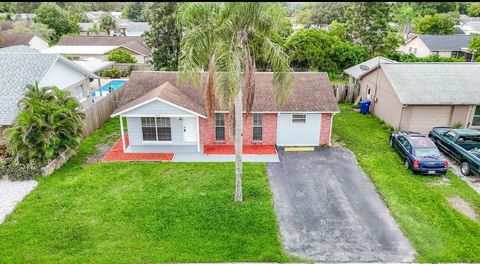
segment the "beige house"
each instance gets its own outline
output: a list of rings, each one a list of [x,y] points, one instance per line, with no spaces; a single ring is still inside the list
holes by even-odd
[[[33,48],[40,51],[48,48],[49,46],[48,42],[44,39],[32,33],[19,33],[8,31],[0,30],[0,48],[4,48],[14,46],[21,45]]]
[[[464,57],[468,61],[473,61],[473,57],[471,53],[468,52],[469,43],[473,36],[471,35],[453,34],[455,35],[417,35],[407,40],[405,44],[399,47],[397,51],[407,54],[413,54],[419,57],[427,57],[431,55],[438,55],[441,57],[452,57],[457,58]]]
[[[371,98],[372,102],[371,111],[378,117],[396,129],[428,133],[433,127],[444,126],[453,126],[459,122],[465,127],[476,129],[480,129],[480,64],[476,63],[381,63],[377,66],[369,69],[360,78],[360,95],[363,99]]]
[[[127,51],[137,59],[137,63],[148,63],[150,59],[151,49],[143,42],[143,38],[138,36],[63,36],[56,45],[48,49],[41,51],[44,53],[70,55],[74,57],[74,60],[90,60],[94,59],[98,60],[107,61],[109,53],[117,49],[122,49]]]

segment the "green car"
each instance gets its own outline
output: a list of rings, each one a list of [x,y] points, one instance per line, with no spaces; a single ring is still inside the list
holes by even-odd
[[[434,141],[438,148],[457,161],[461,163],[461,173],[467,176],[473,173],[479,175],[480,175],[480,131],[469,129],[455,129],[443,127],[437,127],[432,129],[429,135]]]

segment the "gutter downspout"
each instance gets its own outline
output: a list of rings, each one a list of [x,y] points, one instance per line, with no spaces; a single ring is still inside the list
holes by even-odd
[[[405,108],[409,105],[402,105],[401,112],[400,120],[399,121],[398,130],[401,130],[401,125],[403,117],[403,112],[404,108]]]

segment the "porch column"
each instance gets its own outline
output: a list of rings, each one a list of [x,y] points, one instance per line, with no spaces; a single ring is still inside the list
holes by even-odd
[[[200,133],[199,122],[199,118],[197,115],[196,119],[197,125],[197,150],[200,154]]]
[[[126,148],[125,145],[124,131],[123,124],[123,117],[122,115],[118,116],[120,117],[120,122],[121,132],[121,136],[122,142],[123,152],[125,153]]]

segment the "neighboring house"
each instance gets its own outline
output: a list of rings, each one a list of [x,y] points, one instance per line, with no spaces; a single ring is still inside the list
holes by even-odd
[[[89,100],[86,99],[90,94],[90,81],[99,77],[93,74],[69,60],[57,54],[44,54],[30,48],[23,46],[14,46],[6,48],[0,49],[0,126],[8,126],[12,124],[17,116],[19,111],[17,104],[24,94],[26,84],[34,84],[38,81],[40,87],[49,86],[56,86],[63,90],[71,92],[80,102],[84,109],[89,106]]]
[[[466,128],[480,129],[480,63],[384,63],[360,77],[360,96],[364,99],[370,97],[372,101],[371,111],[377,116],[396,129],[428,133],[433,127],[444,126],[454,126],[458,121]]]
[[[3,39],[0,43],[0,48],[4,48],[12,46],[22,45],[27,46],[33,48],[37,50],[43,50],[48,48],[49,46],[48,42],[42,38],[32,33],[18,33],[9,31],[5,31],[1,30],[0,33],[0,39]]]
[[[469,43],[473,36],[474,35],[417,35],[407,40],[405,44],[400,47],[396,50],[406,54],[414,54],[418,57],[427,57],[431,55],[438,55],[441,57],[452,57],[456,58],[463,57],[468,61],[473,61],[473,55],[468,52]]]
[[[378,67],[380,63],[394,63],[397,61],[395,61],[384,57],[378,56],[359,64],[355,65],[343,71],[348,75],[349,75],[349,84],[352,85],[359,83],[362,77]]]
[[[464,24],[470,22],[476,21],[480,21],[480,17],[470,17],[466,15],[461,14],[460,17],[461,24]]]
[[[480,34],[480,21],[474,21],[466,23],[461,26],[462,30],[466,33],[464,34]]]
[[[462,26],[457,25],[455,26],[454,27],[454,34],[467,34],[462,28]]]
[[[119,33],[124,36],[140,36],[146,31],[150,30],[150,25],[146,22],[133,22],[129,21],[128,23],[124,23],[117,26],[119,30]]]
[[[93,27],[96,24],[94,23],[78,23],[80,28],[79,36],[106,36],[107,34],[105,30],[100,29],[98,23],[97,26],[99,30],[98,33],[90,32],[90,31]]]
[[[21,13],[17,14],[11,14],[12,16],[12,20],[19,21],[28,21],[33,20],[36,16],[36,14],[32,13]],[[4,17],[7,16],[8,13],[0,13],[0,17]]]
[[[177,72],[163,72],[147,71],[132,73],[128,82],[124,86],[120,104],[112,115],[126,118],[128,125],[128,137],[123,137],[123,122],[121,122],[122,139],[129,142],[128,146],[124,151],[128,153],[167,152],[202,153],[204,145],[234,145],[229,130],[229,119],[228,112],[218,107],[215,112],[215,116],[208,119],[204,101],[203,91],[189,85],[177,86]],[[273,73],[269,72],[260,72],[255,75],[256,86],[254,103],[251,116],[244,114],[243,144],[247,146],[252,145],[269,145],[288,146],[293,145],[310,146],[329,145],[331,141],[332,116],[339,111],[333,92],[331,84],[326,73],[292,73],[294,78],[292,93],[288,99],[284,108],[280,109],[275,102],[272,85]]]
[[[58,41],[57,45],[43,51],[41,52],[48,53],[70,55],[74,57],[74,60],[83,60],[87,58],[94,58],[100,60],[107,61],[108,55],[111,51],[118,49],[123,49],[128,51],[137,59],[137,63],[148,63],[150,58],[151,50],[143,41],[143,37],[123,36],[64,36]]]

